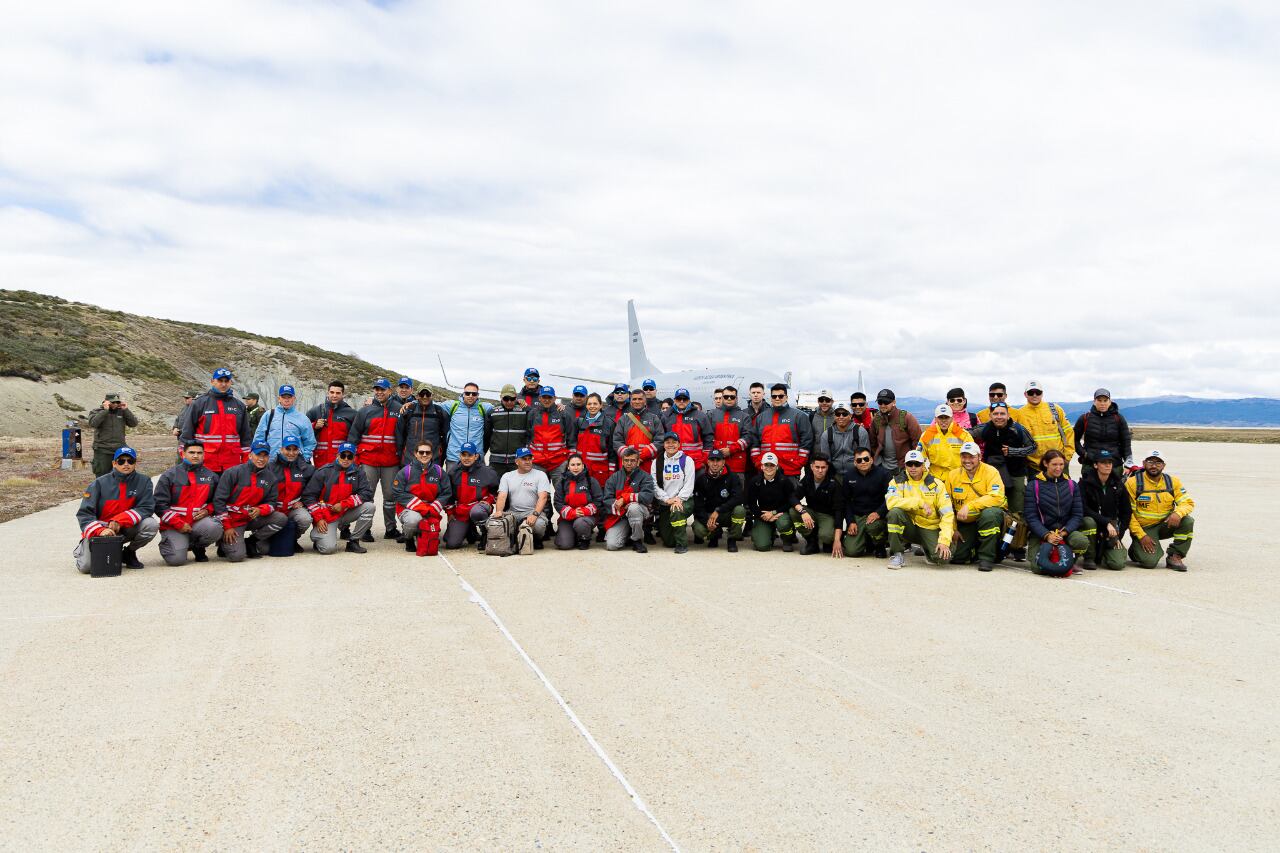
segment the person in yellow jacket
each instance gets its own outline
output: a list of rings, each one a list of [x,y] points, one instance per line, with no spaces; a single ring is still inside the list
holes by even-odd
[[[907,545],[912,543],[921,545],[929,562],[942,565],[951,558],[950,544],[954,533],[954,517],[946,483],[927,473],[925,457],[919,450],[912,450],[905,455],[904,470],[893,477],[886,492],[887,522],[891,556],[888,569],[901,569],[905,563],[905,552]]]
[[[1183,559],[1188,555],[1193,537],[1194,520],[1191,516],[1195,503],[1179,479],[1164,473],[1165,463],[1159,450],[1152,450],[1144,460],[1142,471],[1129,478],[1126,484],[1132,511],[1130,522],[1131,544],[1129,550],[1129,557],[1145,569],[1156,568],[1163,553],[1159,540],[1172,538],[1173,542],[1169,548],[1166,563],[1167,568],[1181,572],[1188,571]]]
[[[1036,449],[1027,457],[1029,481],[1042,470],[1040,460],[1047,451],[1056,449],[1063,453],[1067,463],[1064,476],[1069,472],[1069,465],[1075,451],[1074,428],[1060,405],[1044,401],[1043,390],[1037,381],[1031,380],[1026,385],[1024,394],[1028,403],[1015,412],[1015,419],[1027,429],[1036,443]]]
[[[955,550],[951,560],[951,564],[968,564],[976,551],[980,571],[990,572],[997,561],[1001,530],[1007,498],[1000,472],[992,466],[981,461],[981,451],[975,442],[967,442],[960,448],[961,466],[949,472],[946,481],[954,511],[956,531],[954,535]]]
[[[923,431],[916,448],[923,453],[929,464],[929,472],[937,479],[944,480],[949,472],[960,467],[961,463],[960,453],[962,444],[974,442],[972,435],[966,430],[954,423],[953,413],[948,404],[942,403],[936,408],[934,421]]]

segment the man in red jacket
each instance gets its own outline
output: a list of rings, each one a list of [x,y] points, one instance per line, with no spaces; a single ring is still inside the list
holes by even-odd
[[[276,483],[267,468],[270,448],[266,441],[256,441],[250,447],[249,460],[222,473],[215,491],[213,502],[215,512],[224,529],[222,541],[223,554],[232,562],[260,558],[267,542],[287,524],[286,516],[276,510],[278,495]]]
[[[96,536],[119,535],[126,539],[121,563],[127,568],[143,568],[143,564],[137,559],[136,552],[155,537],[159,524],[153,516],[154,500],[151,479],[136,470],[137,452],[126,445],[119,448],[113,454],[112,471],[93,481],[83,495],[77,515],[82,534],[73,554],[77,568],[81,573],[90,573],[91,555],[88,540]]]
[[[205,452],[202,443],[193,440],[184,444],[182,461],[161,474],[155,486],[155,508],[160,520],[160,536],[159,551],[166,564],[174,567],[186,564],[188,549],[193,553],[196,562],[207,562],[206,548],[218,542],[224,532],[220,523],[214,518],[212,500],[219,479],[218,475],[203,464]]]
[[[339,527],[349,527],[351,537],[346,546],[346,552],[367,553],[360,541],[371,525],[374,517],[373,490],[356,461],[357,447],[351,443],[341,443],[338,448],[337,459],[314,473],[302,492],[302,500],[311,514],[313,522],[310,534],[315,551],[327,555],[336,553]]]
[[[357,460],[371,489],[377,490],[381,486],[385,539],[396,539],[399,534],[396,527],[393,483],[400,466],[400,455],[397,444],[398,413],[401,403],[393,399],[389,380],[381,377],[374,382],[374,401],[359,410],[347,439],[357,446]],[[361,541],[374,542],[372,533],[366,530]]]
[[[312,424],[317,439],[313,457],[314,465],[319,468],[336,460],[338,446],[345,441],[356,416],[356,410],[345,401],[345,384],[338,380],[333,380],[328,387],[326,401],[312,408],[306,415]]]

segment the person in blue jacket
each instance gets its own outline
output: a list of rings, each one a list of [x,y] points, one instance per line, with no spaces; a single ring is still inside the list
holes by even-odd
[[[485,424],[487,416],[492,409],[492,405],[479,401],[479,386],[475,383],[467,383],[464,387],[461,399],[443,405],[444,410],[449,419],[446,459],[449,467],[458,462],[461,448],[465,444],[475,444],[477,454],[483,459],[485,451]]]
[[[1024,516],[1029,529],[1028,544],[1028,557],[1036,571],[1040,570],[1036,560],[1042,542],[1046,541],[1056,545],[1066,543],[1078,557],[1086,552],[1090,544],[1089,537],[1080,529],[1085,522],[1082,495],[1077,484],[1065,476],[1066,458],[1058,449],[1050,449],[1041,459],[1041,473],[1027,484],[1024,500]]]
[[[292,385],[281,385],[278,390],[277,405],[261,417],[253,437],[253,442],[266,442],[269,446],[269,458],[274,458],[280,453],[285,436],[297,436],[301,444],[302,455],[309,461],[313,458],[316,442],[313,428],[307,416],[296,407],[296,392]]]

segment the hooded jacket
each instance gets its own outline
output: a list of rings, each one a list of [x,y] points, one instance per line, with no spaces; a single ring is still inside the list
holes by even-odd
[[[312,460],[317,467],[322,467],[334,461],[337,455],[339,445],[346,441],[357,412],[345,399],[334,405],[327,400],[309,410],[306,414],[309,421],[312,425],[315,437],[315,446]],[[322,427],[314,427],[321,418],[327,423]]]
[[[931,423],[921,434],[917,447],[925,456],[929,463],[929,470],[934,476],[945,480],[949,472],[961,466],[960,449],[964,443],[973,441],[973,437],[968,431],[961,428],[952,421],[945,432],[941,431],[936,422]]]
[[[277,484],[277,511],[287,511],[290,504],[301,499],[303,491],[317,469],[301,455],[291,463],[278,452],[267,467]]]
[[[789,477],[798,476],[805,466],[813,447],[813,434],[810,419],[805,413],[788,403],[781,406],[771,406],[764,409],[755,420],[751,453],[753,462],[758,469],[760,459],[765,452],[773,452],[778,456],[780,472]]]
[[[451,498],[448,506],[450,517],[465,524],[469,519],[470,510],[477,504],[486,503],[491,507],[495,504],[499,483],[499,478],[494,470],[477,459],[471,466],[464,466],[460,463],[455,463],[447,473],[450,486]]]
[[[1095,404],[1089,411],[1078,418],[1073,427],[1075,451],[1082,460],[1092,462],[1099,451],[1106,450],[1126,465],[1132,465],[1132,455],[1131,430],[1125,418],[1120,413],[1118,405],[1113,401],[1106,412],[1099,412]]]
[[[251,519],[247,512],[250,507],[257,507],[260,516],[274,512],[278,501],[277,485],[268,465],[260,469],[256,468],[252,462],[245,462],[221,473],[213,501],[215,515],[225,528],[244,528]]]
[[[576,475],[566,470],[554,492],[553,505],[562,520],[571,521],[581,517],[601,517],[605,507],[603,489],[597,480],[585,469]]]
[[[366,478],[360,465],[353,463],[344,469],[336,461],[317,469],[307,483],[302,493],[302,500],[315,521],[333,522],[338,520],[348,511],[373,499],[374,490]],[[340,508],[336,511],[328,507],[336,503]]]
[[[393,485],[397,516],[406,508],[424,515],[432,514],[438,519],[444,515],[443,507],[453,502],[451,482],[439,465],[433,462],[424,465],[416,459],[397,472]]]
[[[271,458],[275,459],[281,448],[285,437],[291,435],[296,436],[299,440],[303,457],[310,459],[314,454],[316,443],[314,429],[310,419],[295,406],[288,410],[278,405],[265,414],[259,422],[252,441],[267,441]]]
[[[416,461],[415,451],[421,442],[427,441],[432,444],[434,459],[438,462],[444,462],[446,447],[450,441],[450,419],[444,408],[434,402],[423,405],[421,401],[417,400],[402,406],[399,412],[395,429],[395,438],[401,467]],[[482,421],[475,425],[482,430]]]

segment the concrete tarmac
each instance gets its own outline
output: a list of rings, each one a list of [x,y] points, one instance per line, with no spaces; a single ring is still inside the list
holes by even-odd
[[[929,567],[919,558],[893,573],[880,560],[652,549],[651,554],[543,551],[527,558],[488,558],[469,550],[420,559],[381,539],[368,553],[164,567],[153,545],[141,553],[148,567],[111,580],[81,577],[71,564],[74,503],[0,525],[5,584],[0,591],[0,845],[6,849],[671,849],[664,832],[679,849],[842,850],[1273,850],[1280,835],[1280,601],[1269,556],[1280,446],[1163,444],[1165,453],[1199,505],[1189,574],[1131,568],[1047,580],[1013,568]]]

